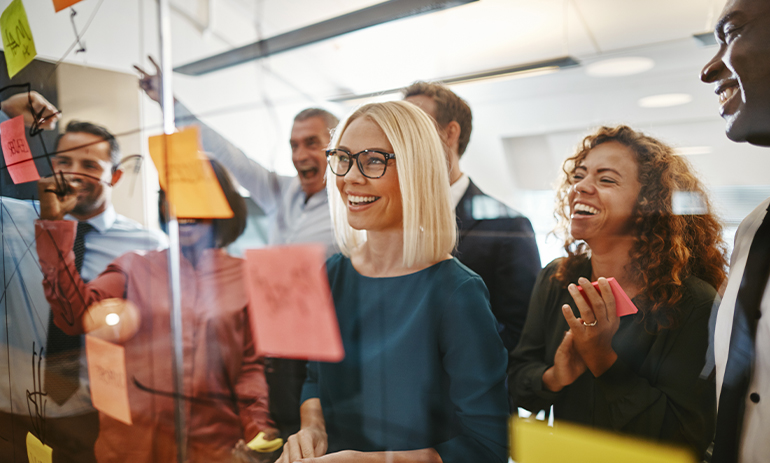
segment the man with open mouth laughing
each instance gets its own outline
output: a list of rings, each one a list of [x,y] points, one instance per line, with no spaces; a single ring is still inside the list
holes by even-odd
[[[735,245],[731,260],[729,280],[717,315],[714,342],[718,399],[718,418],[712,463],[735,462],[748,463],[767,461],[770,450],[767,430],[770,425],[770,287],[767,283],[770,276],[770,197],[743,220],[735,237]],[[726,120],[726,134],[731,140],[770,147],[770,3],[765,0],[728,0],[714,30],[719,47],[717,53],[706,65],[701,74],[701,81],[714,84],[720,105],[720,115]]]

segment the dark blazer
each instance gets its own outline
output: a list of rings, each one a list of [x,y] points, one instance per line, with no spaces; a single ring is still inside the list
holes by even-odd
[[[524,325],[532,289],[541,268],[539,254],[532,225],[526,217],[493,198],[486,195],[471,181],[456,210],[459,233],[459,242],[454,254],[462,263],[481,276],[489,291],[492,311],[499,324],[499,332],[508,351],[512,351],[518,342]]]

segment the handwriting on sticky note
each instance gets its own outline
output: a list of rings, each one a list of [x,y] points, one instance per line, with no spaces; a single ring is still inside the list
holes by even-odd
[[[52,463],[52,448],[44,444],[35,436],[31,433],[28,432],[26,438],[26,445],[29,463]]]
[[[36,181],[40,178],[28,145],[25,134],[23,117],[21,115],[0,123],[0,145],[2,149],[5,162],[12,180],[16,184],[32,181]]]
[[[55,12],[58,12],[68,7],[80,2],[81,0],[53,0],[53,4],[55,9]]]
[[[335,312],[324,266],[325,249],[318,245],[298,245],[294,246],[281,246],[247,250],[245,254],[245,265],[246,283],[250,298],[249,313],[258,353],[268,356],[336,362],[342,360],[344,353]]]
[[[233,213],[227,201],[210,163],[199,156],[200,148],[197,127],[191,126],[173,134],[149,137],[149,149],[158,173],[161,186],[165,192],[168,200],[174,208],[176,217],[183,218],[233,218]]]
[[[125,361],[125,352],[123,347],[92,336],[87,334],[85,343],[92,403],[96,409],[128,425],[132,424],[128,395]]]
[[[0,16],[0,30],[8,71],[11,78],[32,61],[36,55],[35,45],[24,7],[21,0],[13,0]]]
[[[610,285],[615,300],[617,317],[620,317],[637,313],[638,309],[619,284],[613,277],[611,277],[606,279]],[[580,292],[591,307],[590,299],[589,300],[582,287],[578,285],[577,287]],[[592,283],[593,287],[601,294],[597,281]]]
[[[569,423],[556,421],[552,428],[544,423],[512,417],[510,421],[511,431],[510,456],[518,463],[553,462],[588,463],[646,463],[650,462],[671,463],[696,463],[694,456],[689,449],[667,445]]]

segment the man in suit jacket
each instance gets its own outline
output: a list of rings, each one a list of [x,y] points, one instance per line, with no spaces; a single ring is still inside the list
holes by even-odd
[[[736,235],[728,283],[717,315],[714,339],[718,401],[718,416],[712,463],[731,462],[751,463],[766,462],[770,456],[770,441],[767,430],[770,425],[770,284],[770,218],[768,198],[741,223]],[[701,72],[701,81],[714,84],[720,103],[720,113],[726,122],[726,134],[731,140],[770,147],[770,3],[765,0],[728,0],[715,29],[719,50]]]
[[[459,161],[467,147],[472,129],[472,115],[468,104],[445,86],[433,83],[417,82],[404,89],[404,99],[420,107],[436,120],[441,138],[445,145],[450,174],[451,192],[455,203],[459,232],[459,242],[454,254],[460,261],[482,277],[489,290],[492,311],[499,323],[499,331],[506,348],[510,351],[517,345],[525,321],[531,292],[541,267],[534,231],[529,220],[524,216],[484,193],[460,170]]]

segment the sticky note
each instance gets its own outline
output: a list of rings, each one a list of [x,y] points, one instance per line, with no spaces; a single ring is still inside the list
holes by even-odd
[[[32,433],[28,432],[26,438],[26,445],[29,463],[52,463],[52,448],[44,444],[36,437]]]
[[[85,343],[92,403],[94,408],[107,415],[126,424],[131,425],[132,423],[128,397],[126,369],[125,364],[125,352],[122,346],[108,342],[86,334]]]
[[[23,117],[21,115],[0,123],[0,143],[5,161],[7,167],[12,180],[16,184],[37,180],[40,178],[29,148],[26,138]]]
[[[651,462],[662,463],[696,463],[694,456],[688,449],[663,444],[558,421],[551,428],[542,422],[531,421],[515,417],[511,419],[511,457],[518,463],[560,462],[581,463],[647,463]]]
[[[620,317],[637,313],[638,309],[619,284],[613,277],[611,277],[606,279],[610,285],[616,304],[616,312],[619,318]],[[587,302],[591,305],[589,300],[582,288],[578,285],[577,287]],[[592,283],[595,289],[601,294],[597,281]]]
[[[53,0],[53,4],[55,9],[55,12],[58,12],[64,9],[82,1],[83,0]]]
[[[36,51],[34,42],[24,7],[21,0],[13,0],[0,16],[0,30],[8,71],[11,78],[32,61],[36,55]]]
[[[166,193],[168,201],[173,205],[176,217],[183,218],[233,218],[233,213],[217,180],[210,163],[200,157],[200,147],[197,127],[191,126],[173,134],[149,137],[149,150],[158,172],[161,187]]]
[[[250,319],[258,353],[265,356],[335,362],[342,360],[344,353],[335,311],[324,265],[325,257],[324,247],[319,245],[295,245],[246,250],[244,263],[247,287],[250,301],[249,308]]]

